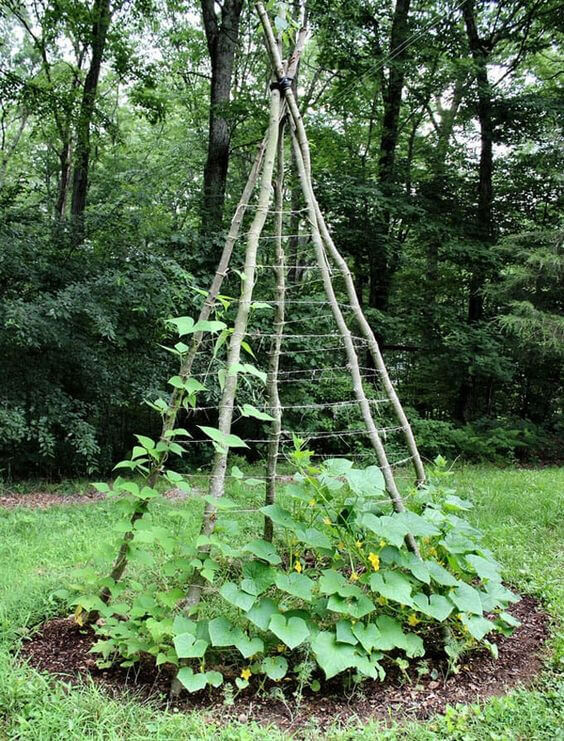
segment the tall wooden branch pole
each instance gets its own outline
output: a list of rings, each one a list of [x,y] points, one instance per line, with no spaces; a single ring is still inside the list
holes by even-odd
[[[373,331],[364,314],[360,305],[350,270],[346,262],[333,241],[318,203],[314,195],[314,201],[317,219],[322,237],[330,255],[336,264],[344,279],[349,301],[362,335],[366,338],[372,359],[381,377],[383,386],[402,429],[415,471],[417,486],[422,486],[426,480],[426,476],[422,460],[418,450],[413,432],[390,377],[377,341]]]
[[[344,278],[351,306],[362,333],[368,341],[368,347],[376,367],[381,375],[384,388],[403,431],[416,473],[416,485],[422,485],[426,479],[424,468],[411,427],[388,373],[377,341],[360,305],[352,276],[347,264],[334,243],[316,199],[312,188],[312,193],[319,227],[323,240]],[[302,118],[292,91],[289,88],[284,96],[300,147],[307,177],[311,180],[311,161],[308,140]],[[264,31],[268,49],[274,68],[280,80],[284,75],[284,68],[276,43],[268,15],[262,3],[255,3]]]
[[[241,346],[246,333],[255,279],[257,250],[268,212],[272,185],[273,173],[278,143],[280,103],[280,92],[276,89],[271,91],[270,113],[267,144],[255,217],[249,229],[239,304],[227,356],[227,374],[220,404],[218,427],[220,431],[226,435],[230,433],[238,378],[236,367],[240,360]],[[214,530],[217,508],[214,502],[223,495],[227,462],[227,451],[216,453],[210,479],[208,491],[211,499],[206,505],[200,534],[208,537]],[[194,577],[194,583],[190,588],[187,596],[182,605],[185,610],[189,610],[200,602],[202,586],[198,579]]]
[[[277,462],[282,424],[282,413],[278,390],[278,377],[281,346],[285,315],[285,255],[283,247],[282,238],[284,216],[283,212],[284,198],[284,120],[280,125],[278,144],[277,171],[275,186],[276,231],[275,250],[276,310],[274,322],[274,332],[269,357],[269,365],[267,383],[267,389],[269,404],[269,413],[274,419],[271,426],[267,457],[267,469],[265,503],[267,505],[274,503],[275,497]],[[266,515],[264,525],[264,540],[271,542],[273,535],[273,524],[271,519]]]
[[[295,161],[307,211],[318,265],[329,304],[344,343],[353,384],[353,388],[367,430],[368,436],[377,456],[384,479],[387,491],[396,512],[403,512],[405,508],[382,442],[372,415],[372,411],[364,390],[358,358],[351,333],[339,305],[334,289],[329,266],[318,223],[314,197],[311,182],[308,176],[301,148],[295,132],[291,128],[291,135]],[[418,546],[413,536],[409,533],[406,537],[407,546],[419,556]]]
[[[264,156],[268,139],[267,134],[259,146],[245,186],[233,217],[217,270],[197,321],[206,321],[211,314],[224,279],[249,201],[255,188],[259,172]],[[128,562],[129,545],[133,537],[135,524],[143,515],[150,501],[145,499],[138,507],[131,517],[129,530],[124,536],[109,576],[116,582],[121,579]],[[164,417],[160,440],[165,440],[167,432],[174,428],[181,404],[182,390],[174,389],[168,411]],[[182,360],[179,372],[184,381],[190,375],[193,363],[204,335],[202,332],[197,332],[192,337],[189,351]],[[146,482],[150,487],[154,486],[162,468],[162,461],[154,466]],[[110,590],[106,586],[99,596],[107,604],[111,595]],[[95,620],[97,615],[93,612],[89,619]]]
[[[268,52],[272,61],[275,73],[279,81],[286,77],[293,77],[297,69],[297,59],[294,64],[294,55],[291,59],[292,64],[285,70],[268,15],[262,2],[256,2],[255,8],[259,16],[264,33]],[[311,173],[311,166],[308,143],[305,134],[305,130],[297,102],[290,86],[285,91],[284,100],[296,127],[296,133],[302,149],[307,173]],[[301,50],[305,44],[308,30],[302,27],[298,33],[296,46]]]

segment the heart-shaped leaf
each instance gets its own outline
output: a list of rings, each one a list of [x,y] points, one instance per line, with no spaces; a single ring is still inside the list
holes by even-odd
[[[413,601],[414,606],[421,612],[436,619],[440,622],[444,621],[451,613],[453,609],[452,603],[445,597],[441,595],[433,594],[429,597],[423,593],[419,593],[414,596]]]
[[[269,623],[269,630],[273,633],[287,646],[292,650],[302,643],[310,636],[310,632],[306,623],[302,618],[296,617],[291,617],[287,619],[282,614],[273,614]]]
[[[203,656],[209,644],[203,640],[196,640],[193,634],[189,633],[184,633],[174,637],[173,642],[178,658],[199,658]]]
[[[268,677],[274,681],[278,681],[286,675],[288,668],[288,661],[283,657],[267,657],[262,661],[261,667]]]

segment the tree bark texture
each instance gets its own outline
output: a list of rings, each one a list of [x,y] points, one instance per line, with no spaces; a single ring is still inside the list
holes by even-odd
[[[230,149],[230,130],[226,112],[226,108],[230,101],[233,70],[239,35],[239,22],[244,0],[225,0],[221,8],[220,17],[216,12],[216,2],[212,0],[201,0],[203,20],[211,66],[211,80],[208,146],[204,174],[202,213],[202,233],[207,236],[211,236],[221,231],[223,224],[223,216]]]
[[[90,138],[100,73],[105,51],[108,31],[111,19],[111,0],[94,0],[92,11],[93,24],[91,34],[91,56],[90,65],[83,85],[82,98],[77,123],[73,178],[72,185],[71,215],[76,220],[81,222],[86,206],[89,177],[91,146]],[[82,224],[77,224],[78,229],[82,237]]]
[[[396,175],[395,161],[399,135],[399,123],[405,74],[404,64],[407,57],[408,19],[411,0],[397,0],[393,15],[390,39],[389,52],[393,57],[389,64],[389,70],[383,86],[382,95],[384,109],[379,148],[379,164],[378,181],[383,198],[391,198]],[[397,248],[393,243],[390,233],[391,210],[385,205],[374,245],[369,256],[370,285],[369,306],[385,312],[388,307],[392,278],[398,264]]]
[[[475,67],[475,77],[477,89],[477,113],[480,130],[480,150],[478,191],[474,235],[475,240],[483,245],[484,258],[478,258],[470,271],[469,291],[467,321],[470,326],[480,322],[483,318],[484,312],[483,295],[482,291],[486,280],[487,264],[487,252],[493,241],[492,205],[493,201],[493,134],[492,89],[488,74],[489,53],[485,42],[480,38],[477,26],[475,8],[473,0],[467,0],[462,7],[469,47]],[[460,386],[455,408],[455,417],[462,422],[467,422],[471,415],[475,391],[475,380],[467,370]]]

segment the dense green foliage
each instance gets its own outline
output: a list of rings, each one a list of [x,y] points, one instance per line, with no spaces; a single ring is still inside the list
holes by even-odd
[[[1,555],[0,566],[0,734],[8,738],[43,739],[67,739],[69,734],[94,739],[171,739],[191,738],[234,740],[290,738],[284,732],[247,723],[219,724],[210,719],[209,712],[173,713],[131,700],[113,700],[89,682],[75,686],[53,681],[20,664],[12,652],[47,614],[58,614],[61,606],[52,595],[75,570],[90,561],[99,570],[107,567],[109,555],[97,536],[120,521],[120,503],[115,499],[78,506],[61,506],[42,511],[32,511],[24,507],[5,512],[0,520]],[[324,735],[314,723],[304,731],[305,738],[344,741],[351,739],[476,740],[492,736],[505,739],[554,739],[555,730],[562,725],[563,704],[558,672],[563,646],[558,633],[564,607],[562,581],[553,566],[558,559],[562,501],[556,494],[563,491],[562,470],[506,470],[469,466],[454,471],[448,485],[466,493],[474,506],[466,515],[471,524],[484,532],[485,544],[502,564],[504,580],[540,598],[554,619],[554,631],[546,670],[533,688],[518,690],[480,705],[450,708],[445,716],[422,723],[381,724],[377,722],[334,728]],[[159,521],[175,533],[183,533],[188,541],[197,535],[201,504],[192,498],[181,502],[161,502],[154,509]],[[261,506],[264,491],[234,482],[226,494],[242,508]],[[156,563],[140,565],[138,577],[143,585],[153,584],[163,562],[163,554],[156,553]],[[260,536],[244,515],[234,515],[248,539]],[[75,491],[78,485],[67,481],[57,489]],[[161,575],[163,589],[169,582]],[[25,488],[19,490],[25,502]]]
[[[154,563],[159,552],[168,559],[160,574],[167,577],[167,588],[156,582],[127,594],[125,583],[108,578],[91,580],[92,592],[79,594],[73,601],[78,621],[93,610],[104,619],[96,631],[101,637],[93,649],[105,659],[100,665],[133,666],[144,657],[153,656],[157,665],[170,664],[178,667],[178,679],[189,692],[223,684],[225,667],[235,671],[237,688],[245,690],[254,674],[262,689],[267,678],[276,681],[295,675],[300,683],[319,688],[320,669],[326,679],[339,675],[358,683],[367,678],[384,679],[388,665],[394,662],[404,671],[439,643],[447,653],[451,670],[456,670],[460,656],[484,642],[496,656],[496,643],[489,643],[496,631],[508,635],[519,622],[505,610],[519,598],[502,585],[500,566],[482,542],[482,534],[460,516],[473,506],[445,486],[444,460],[436,472],[438,482],[410,494],[410,509],[393,513],[381,472],[376,466],[357,468],[348,459],[330,459],[316,466],[300,440],[291,459],[297,471],[291,484],[280,491],[276,503],[258,509],[255,516],[267,515],[275,525],[274,543],[256,537],[246,542],[235,517],[240,508],[230,497],[221,497],[213,535],[201,535],[192,545],[161,524],[149,509],[160,498],[156,490],[119,477],[110,489],[105,483],[97,486],[111,495],[121,494],[120,505],[127,513],[143,500],[143,516],[135,522],[128,553],[130,561]],[[202,580],[206,600],[195,610],[181,609],[188,584]],[[153,441],[141,437],[139,452],[131,464],[156,454]],[[420,537],[421,559],[406,547],[406,533]],[[97,594],[106,586],[113,599],[106,605]],[[254,485],[239,469],[235,469],[243,487]],[[251,510],[245,509],[247,523],[252,519]],[[399,648],[403,655],[392,658]]]
[[[411,4],[381,0],[310,2],[311,37],[300,70],[298,90],[312,142],[314,174],[321,202],[337,240],[353,270],[359,292],[427,457],[442,453],[472,459],[552,459],[557,455],[562,359],[562,238],[558,191],[562,161],[558,3],[514,0],[499,6],[480,1]],[[4,1],[0,5],[0,356],[0,465],[5,475],[107,470],[128,448],[132,432],[154,433],[157,420],[140,403],[163,389],[171,358],[157,346],[167,334],[162,319],[179,314],[194,314],[201,298],[192,288],[207,288],[220,251],[221,234],[211,233],[202,217],[203,172],[206,154],[211,65],[198,3],[190,1],[111,3],[108,34],[99,33],[104,2]],[[224,222],[229,220],[265,122],[264,90],[268,72],[251,4],[243,5],[229,101],[219,111],[229,128],[229,164]],[[305,339],[285,361],[288,367],[313,368],[331,364],[330,352],[312,352]],[[296,270],[294,298],[320,299],[314,272]],[[325,425],[338,429],[353,423],[311,412],[294,421],[302,432]],[[289,217],[284,230],[303,235],[287,247],[308,262],[308,225]],[[308,379],[292,392],[309,403],[327,400],[326,389]],[[296,332],[327,332],[324,312],[310,311]],[[303,207],[290,182],[288,209]],[[471,31],[473,18],[483,55],[477,54]],[[338,400],[340,384],[332,378],[328,387]],[[77,183],[88,187],[83,209]],[[99,79],[93,74],[101,48]]]

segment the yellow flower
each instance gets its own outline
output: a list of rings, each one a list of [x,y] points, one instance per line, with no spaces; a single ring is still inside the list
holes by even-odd
[[[341,541],[337,544],[337,548],[340,550],[343,550],[345,548],[345,544]]]
[[[324,519],[323,517],[323,523],[326,525],[331,525],[332,523],[332,522],[329,517],[325,517]]]
[[[310,507],[315,507],[316,505],[316,500],[312,499],[308,503]]]
[[[382,539],[379,542],[379,544],[380,548],[384,548],[387,544],[386,540]]]
[[[280,643],[281,644],[277,644],[276,648],[279,653],[283,653],[286,651],[286,647],[285,645]]]
[[[407,621],[409,625],[413,627],[417,625],[420,622],[415,613],[410,613],[410,614]]]
[[[437,556],[437,551],[435,547],[431,547],[428,552],[429,555],[432,556]]]
[[[374,571],[378,571],[380,567],[380,559],[378,555],[372,552],[371,552],[368,557]]]
[[[358,580],[359,579],[359,575],[354,571],[352,571],[350,575],[349,579],[354,582]]]
[[[379,605],[383,606],[387,605],[388,602],[386,598],[382,596],[379,596],[376,601],[377,601]]]
[[[294,568],[296,572],[301,573],[302,571],[302,566],[300,561],[298,559],[294,564]]]
[[[251,677],[252,673],[250,669],[248,668],[246,668],[242,670],[240,676],[246,681]]]
[[[363,542],[358,540],[355,542],[355,546],[359,549],[361,549],[363,544]]]

